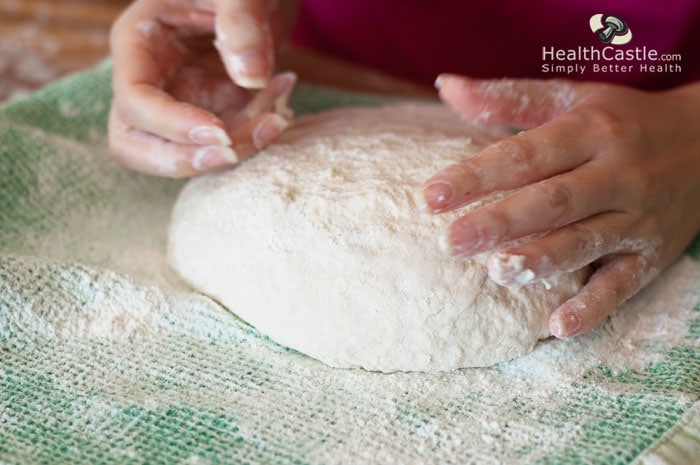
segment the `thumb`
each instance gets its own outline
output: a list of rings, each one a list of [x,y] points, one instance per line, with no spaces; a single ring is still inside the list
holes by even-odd
[[[215,44],[220,54],[228,74],[235,83],[244,88],[256,89],[264,87],[271,76],[274,66],[274,45],[269,20],[272,10],[277,7],[278,2],[274,0],[220,0],[215,3],[217,9],[215,22],[216,32]]]
[[[562,80],[507,79],[481,80],[450,74],[441,74],[437,79],[435,84],[439,91],[440,98],[450,107],[462,116],[472,120],[493,124],[500,124],[523,128],[532,128],[542,124],[569,110],[582,97],[585,84]]]

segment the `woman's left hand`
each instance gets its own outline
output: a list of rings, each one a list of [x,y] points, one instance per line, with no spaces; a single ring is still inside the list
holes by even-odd
[[[425,183],[423,194],[430,213],[452,211],[498,191],[508,191],[507,197],[466,213],[449,225],[441,242],[451,255],[462,258],[493,250],[488,262],[490,278],[504,286],[516,286],[591,264],[594,270],[584,288],[554,311],[548,324],[556,337],[572,337],[598,326],[607,316],[678,258],[700,229],[700,83],[656,94],[613,85],[552,80],[477,80],[446,74],[437,80],[441,99],[465,118],[529,129],[497,142],[472,157],[443,169]],[[514,246],[508,242],[522,238],[530,239]]]

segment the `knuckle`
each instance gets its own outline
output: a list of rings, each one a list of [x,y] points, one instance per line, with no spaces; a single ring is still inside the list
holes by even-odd
[[[613,280],[612,286],[612,290],[616,298],[616,302],[622,302],[628,299],[641,286],[642,278],[642,271],[636,267],[628,266],[621,266],[620,272],[615,280]]]
[[[590,227],[580,222],[570,224],[569,228],[570,232],[576,236],[579,242],[586,242],[590,241],[595,236]]]
[[[490,245],[494,246],[501,241],[513,239],[510,226],[510,217],[501,208],[492,208],[489,213],[489,220],[485,222],[485,227],[483,233],[484,241]]]
[[[532,173],[537,171],[537,151],[535,145],[524,135],[510,137],[494,144],[491,148],[494,152],[488,151],[503,158],[509,168],[513,176],[531,176]]]
[[[460,180],[460,184],[463,191],[463,196],[467,197],[479,192],[482,192],[484,187],[482,177],[480,174],[481,158],[468,158],[455,164],[450,167],[450,174],[451,178]]]
[[[578,249],[576,255],[588,260],[594,259],[599,252],[600,248],[604,245],[601,235],[593,232],[590,227],[580,222],[576,222],[569,226],[569,230],[574,236],[578,245]]]
[[[618,233],[601,228],[601,225],[596,225],[595,229],[590,226],[584,221],[580,221],[570,224],[567,228],[567,232],[573,235],[575,246],[574,254],[572,256],[572,263],[578,264],[578,267],[592,264],[615,249],[619,239]]]
[[[571,190],[564,184],[551,181],[539,184],[539,194],[545,201],[543,205],[547,207],[551,219],[560,226],[567,223],[571,218],[573,210],[573,200]]]
[[[601,105],[597,104],[589,104],[579,108],[581,116],[586,121],[588,126],[592,128],[593,132],[599,140],[610,141],[628,141],[638,138],[641,133],[641,125],[635,120],[623,118],[619,116],[612,111]]]
[[[589,105],[582,107],[581,110],[588,120],[589,124],[602,130],[612,130],[616,128],[620,122],[619,118],[607,109],[599,105],[589,104]]]
[[[505,139],[494,144],[492,148],[496,151],[504,155],[509,156],[512,162],[517,164],[515,166],[529,166],[533,164],[536,155],[536,151],[533,143],[529,141],[527,137],[523,136],[514,136]]]

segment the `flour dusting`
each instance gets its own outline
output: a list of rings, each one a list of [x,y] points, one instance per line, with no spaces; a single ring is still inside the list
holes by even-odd
[[[533,352],[500,367],[506,372],[534,381],[543,382],[551,388],[572,383],[588,371],[603,363],[615,374],[630,370],[640,370],[660,360],[666,347],[678,346],[688,342],[687,328],[692,320],[698,318],[698,311],[694,308],[700,301],[700,291],[697,285],[700,275],[700,264],[685,256],[611,315],[602,326],[577,338],[564,340],[551,338],[540,343]]]
[[[486,80],[479,83],[475,90],[486,99],[476,117],[476,121],[491,121],[496,104],[494,102],[508,102],[509,110],[512,119],[516,120],[525,117],[529,121],[538,121],[543,122],[544,115],[550,114],[552,108],[556,108],[558,113],[563,113],[573,106],[578,96],[574,86],[567,82],[559,80],[551,80],[547,82],[546,92],[541,91],[530,94],[531,90],[512,79],[502,79],[498,80]],[[537,101],[533,102],[531,97],[536,97]],[[536,89],[535,85],[531,86]]]
[[[570,340],[545,339],[528,355],[488,368],[474,368],[435,373],[378,373],[355,369],[336,369],[274,343],[211,299],[193,291],[168,270],[165,251],[168,216],[182,183],[120,171],[106,153],[104,130],[91,112],[109,99],[77,77],[80,98],[55,106],[51,133],[30,129],[25,118],[15,124],[8,115],[0,156],[11,182],[0,183],[0,194],[7,208],[0,209],[0,432],[4,460],[14,463],[96,463],[101,462],[158,463],[325,463],[433,465],[474,464],[570,463],[574,457],[588,463],[655,463],[670,455],[667,448],[693,433],[698,451],[698,345],[700,263],[686,256],[655,279],[596,330]],[[382,229],[372,225],[360,230],[354,245],[368,248]],[[411,289],[415,277],[408,272],[396,283],[399,290]],[[345,197],[338,196],[357,212],[364,206],[356,194]],[[339,174],[332,167],[319,174],[319,184]],[[466,131],[463,144],[473,145],[480,135]],[[300,190],[289,187],[281,192],[286,197],[299,198]],[[292,176],[287,170],[276,170],[276,183]],[[394,136],[386,136],[381,143],[402,143]],[[62,96],[71,94],[68,85],[60,88]],[[440,311],[428,319],[439,323]],[[30,99],[21,106],[32,111]],[[47,109],[41,100],[34,109]],[[457,151],[455,143],[441,142]]]
[[[218,301],[276,341],[338,367],[357,366],[377,371],[430,371],[489,365],[514,358],[532,349],[537,340],[549,335],[548,320],[551,311],[580,290],[585,271],[553,276],[548,291],[541,283],[509,289],[489,281],[484,257],[457,261],[441,253],[435,242],[460,212],[441,215],[418,214],[414,193],[439,168],[459,161],[479,150],[464,135],[466,128],[446,107],[430,104],[406,104],[376,108],[336,110],[302,118],[265,151],[235,169],[194,179],[185,187],[174,209],[168,246],[172,265],[187,282]],[[533,278],[525,271],[520,282]],[[422,118],[426,122],[416,127],[415,121]]]

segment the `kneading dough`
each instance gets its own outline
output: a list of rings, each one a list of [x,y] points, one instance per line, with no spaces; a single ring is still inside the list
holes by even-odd
[[[518,288],[504,288],[488,280],[484,257],[461,261],[447,256],[438,248],[438,235],[457,213],[435,216],[420,212],[415,200],[423,182],[442,167],[471,155],[479,148],[474,131],[441,106],[429,104],[408,104],[375,108],[341,109],[303,117],[272,146],[240,167],[190,180],[175,205],[169,235],[170,263],[189,284],[218,301],[277,342],[337,367],[357,367],[383,371],[442,370],[491,365],[529,352],[538,340],[549,336],[547,321],[552,310],[581,287],[582,274],[568,274],[549,280],[549,290],[541,282]]]

